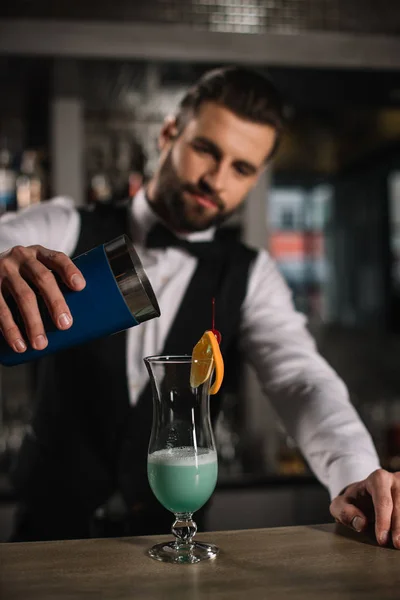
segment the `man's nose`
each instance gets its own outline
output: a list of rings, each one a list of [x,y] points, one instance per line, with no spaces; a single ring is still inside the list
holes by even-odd
[[[203,178],[203,179],[214,192],[214,193],[219,194],[225,189],[228,172],[227,167],[222,163],[217,163],[210,167],[207,171]]]

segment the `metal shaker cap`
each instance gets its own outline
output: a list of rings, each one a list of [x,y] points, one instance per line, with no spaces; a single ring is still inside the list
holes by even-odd
[[[118,286],[131,313],[138,323],[141,323],[161,315],[158,303],[152,287],[131,241],[126,235],[122,235],[104,244],[104,249],[111,269]]]

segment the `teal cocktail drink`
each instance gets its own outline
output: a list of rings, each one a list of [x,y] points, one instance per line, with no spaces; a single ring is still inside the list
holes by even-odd
[[[211,498],[217,482],[218,468],[217,455],[210,417],[210,382],[214,372],[210,360],[204,361],[185,356],[160,356],[148,357],[144,359],[151,380],[153,403],[153,419],[147,458],[147,469],[149,485],[157,500],[175,516],[171,529],[176,540],[156,544],[148,550],[149,556],[160,561],[178,563],[192,563],[215,558],[219,551],[215,545],[193,540],[198,528],[192,516]],[[192,365],[202,377],[193,378]]]
[[[200,509],[208,500],[212,494],[216,485],[218,472],[217,455],[215,451],[204,448],[183,447],[161,450],[148,454],[148,477],[151,489],[156,497],[163,506],[174,513],[192,513]]]

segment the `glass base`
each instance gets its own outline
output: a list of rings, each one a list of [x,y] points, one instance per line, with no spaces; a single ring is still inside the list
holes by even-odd
[[[201,542],[193,542],[189,544],[179,544],[176,542],[172,541],[170,542],[157,544],[150,548],[147,552],[150,557],[156,560],[164,562],[184,564],[193,564],[205,560],[215,559],[219,551],[218,547],[214,545]]]

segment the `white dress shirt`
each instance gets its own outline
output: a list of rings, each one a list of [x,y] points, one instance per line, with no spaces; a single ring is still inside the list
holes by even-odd
[[[305,317],[294,309],[291,293],[273,260],[265,250],[259,250],[250,274],[247,291],[242,309],[240,332],[241,349],[258,374],[262,387],[289,433],[295,440],[316,476],[328,488],[332,499],[347,485],[363,479],[380,466],[378,458],[370,436],[349,400],[348,392],[343,382],[317,351],[314,341],[306,327]],[[146,234],[157,219],[141,190],[131,204],[131,237],[159,302],[161,316],[128,330],[126,359],[130,400],[133,405],[149,379],[142,357],[161,353],[168,332],[196,266],[198,260],[181,248],[146,249],[143,244]],[[27,208],[17,213],[6,213],[0,220],[0,252],[16,245],[40,244],[47,248],[73,255],[80,232],[80,217],[72,199],[59,197],[44,203]],[[197,241],[213,238],[214,229],[185,236],[188,240]]]

